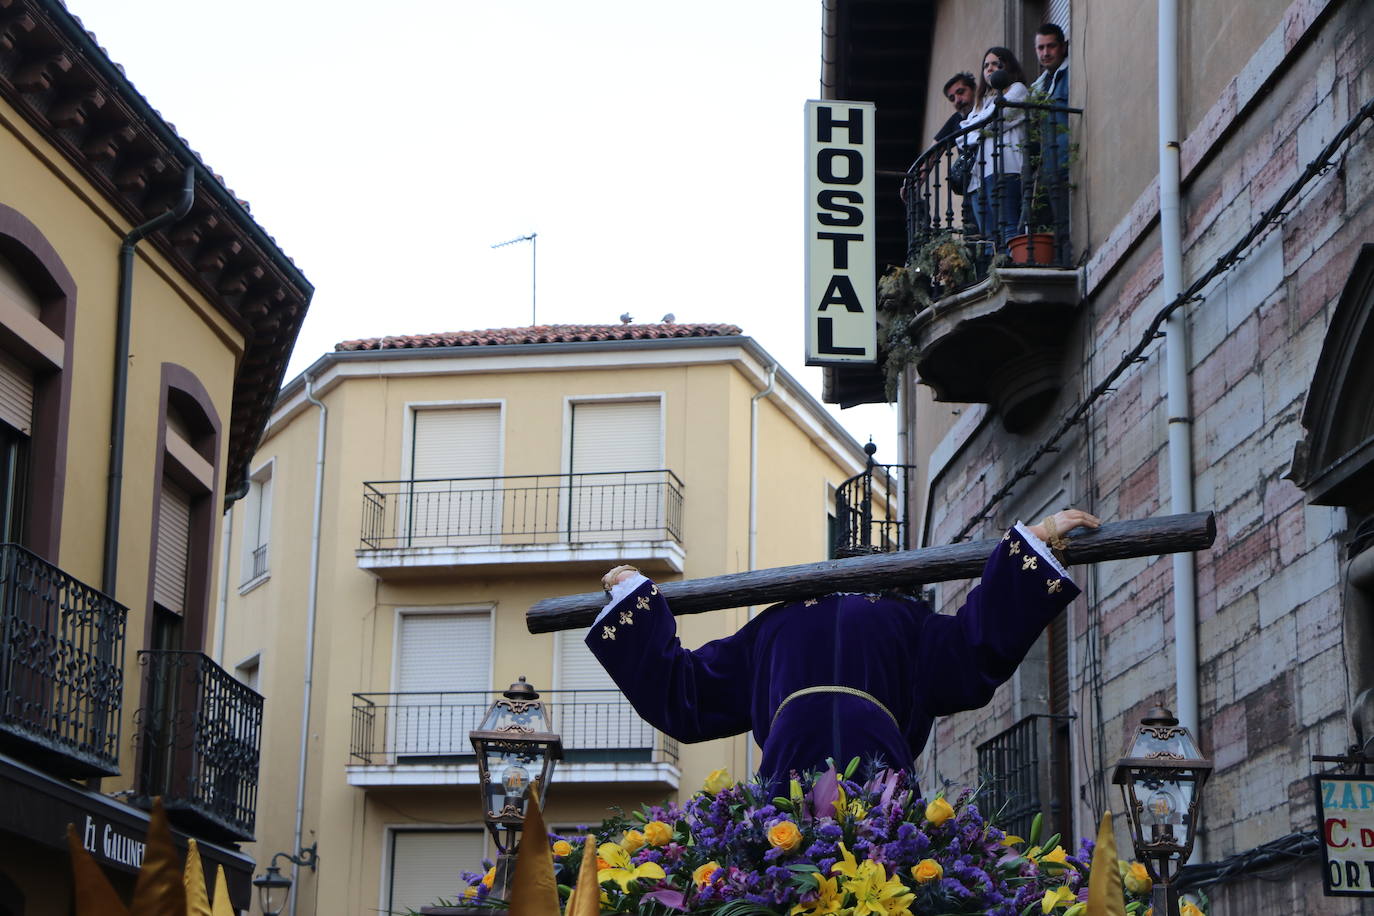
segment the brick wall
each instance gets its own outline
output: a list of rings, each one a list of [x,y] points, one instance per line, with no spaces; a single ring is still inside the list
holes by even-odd
[[[1202,746],[1217,764],[1205,809],[1205,858],[1216,859],[1315,824],[1310,756],[1342,751],[1348,744],[1341,588],[1345,510],[1310,505],[1285,474],[1302,431],[1299,420],[1332,311],[1362,243],[1374,241],[1374,132],[1367,124],[1333,169],[1314,181],[1240,266],[1212,284],[1189,312],[1196,504],[1217,513],[1217,546],[1197,557]],[[1374,91],[1374,4],[1346,1],[1312,18],[1307,36],[1272,50],[1270,85],[1228,123],[1206,122],[1215,142],[1197,160],[1184,191],[1187,281],[1234,244]],[[1175,703],[1171,562],[1167,559],[1120,561],[1077,574],[1087,593],[1071,610],[1077,784],[1092,784],[1093,769],[1112,766],[1129,731],[1153,702]],[[1151,228],[1098,275],[1079,334],[1066,348],[1064,394],[1042,429],[1018,438],[989,423],[942,478],[932,500],[931,543],[944,543],[975,513],[1061,415],[1133,345],[1162,303],[1157,231]],[[1056,459],[1075,468],[1073,501],[1110,520],[1169,512],[1166,410],[1161,345],[1130,369]],[[976,778],[973,747],[1032,709],[1017,698],[1036,695],[1025,671],[982,712],[946,718],[937,725],[935,762],[927,754],[924,777],[972,785]],[[1320,880],[1314,871],[1269,894],[1237,886],[1216,893],[1217,913],[1361,912],[1356,903],[1320,898]],[[974,537],[990,536],[1020,508],[1014,496]],[[1078,832],[1091,835],[1093,812],[1079,808]],[[940,600],[950,610],[962,591],[947,584]],[[1099,655],[1101,676],[1094,680],[1085,659]],[[1107,796],[1121,815],[1115,787]]]

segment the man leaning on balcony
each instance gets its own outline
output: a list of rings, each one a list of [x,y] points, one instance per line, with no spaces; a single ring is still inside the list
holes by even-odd
[[[1050,113],[1045,116],[1046,130],[1042,130],[1040,177],[1048,186],[1047,200],[1056,238],[1056,263],[1065,263],[1069,224],[1068,175],[1070,148],[1068,121],[1066,113]],[[1035,48],[1042,72],[1032,84],[1032,100],[1067,108],[1069,95],[1069,69],[1067,41],[1061,27],[1053,23],[1045,23],[1037,30]]]
[[[763,751],[759,773],[774,780],[824,767],[828,757],[842,763],[853,758],[910,770],[925,744],[935,716],[983,707],[1011,675],[1049,622],[1080,592],[1053,552],[1063,546],[1063,534],[1079,526],[1098,528],[1099,519],[1073,508],[1052,515],[1036,526],[1018,524],[1006,533],[985,564],[981,580],[954,615],[936,614],[924,601],[902,594],[830,594],[769,607],[731,635],[690,651],[681,646],[671,610],[656,585],[630,566],[615,567],[603,580],[611,599],[586,636],[587,644],[638,713],[658,730],[687,743],[752,732]]]

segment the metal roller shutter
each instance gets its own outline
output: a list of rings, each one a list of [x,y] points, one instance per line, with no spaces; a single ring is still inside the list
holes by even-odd
[[[499,538],[501,514],[500,465],[501,409],[494,408],[426,409],[415,411],[411,479],[416,481],[407,520],[412,544],[420,545],[493,543]]]
[[[160,501],[154,583],[154,601],[167,610],[180,614],[184,614],[189,563],[191,502],[188,494],[170,481],[164,479]]]
[[[479,725],[487,705],[486,693],[458,695],[454,692],[490,691],[491,620],[488,612],[401,614],[397,649],[396,690],[403,695],[397,698],[392,725],[392,746],[395,754],[405,756],[444,756],[472,754],[468,733]]]
[[[8,353],[0,349],[0,420],[25,435],[31,434],[34,396],[34,383],[32,370]]]
[[[587,402],[573,405],[571,461],[572,487],[571,529],[574,539],[585,541],[663,539],[665,486],[660,476],[633,472],[657,470],[663,467],[662,429],[659,400],[623,402]]]
[[[433,905],[440,898],[453,901],[462,891],[461,871],[480,871],[485,847],[484,833],[480,830],[458,831],[398,831],[393,833],[389,912],[402,913]]]

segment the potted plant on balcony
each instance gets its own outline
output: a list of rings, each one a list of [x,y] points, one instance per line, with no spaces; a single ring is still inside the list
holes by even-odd
[[[1012,264],[1052,264],[1058,260],[1057,242],[1061,227],[1058,221],[1067,219],[1067,172],[1077,156],[1077,145],[1063,142],[1070,131],[1063,115],[1043,110],[1027,111],[1026,156],[1027,172],[1023,174],[1023,183],[1028,192],[1024,198],[1020,224],[1022,233],[1007,240],[1007,254]],[[1034,90],[1027,101],[1041,105],[1057,105],[1054,99],[1042,91]],[[1064,162],[1045,162],[1046,149],[1055,149]]]

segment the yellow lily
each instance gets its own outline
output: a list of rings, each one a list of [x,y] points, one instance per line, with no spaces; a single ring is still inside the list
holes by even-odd
[[[851,880],[857,877],[858,864],[854,855],[842,843],[838,844],[842,859],[836,861],[831,868],[831,873],[837,873]]]
[[[605,861],[608,867],[599,869],[597,873],[598,884],[614,881],[620,888],[622,892],[628,892],[629,885],[632,881],[643,878],[662,879],[666,877],[664,870],[657,863],[646,862],[633,867],[629,855],[620,845],[613,843],[603,843],[597,850],[599,857]]]
[[[1058,907],[1067,905],[1072,901],[1076,901],[1076,893],[1067,887],[1061,887],[1046,891],[1041,903],[1042,914],[1048,914]]]
[[[1049,852],[1042,854],[1039,859],[1040,864],[1043,866],[1048,864],[1058,866],[1061,870],[1072,866],[1067,861],[1065,849],[1061,846],[1057,846]]]
[[[833,878],[825,878],[819,873],[812,873],[818,885],[818,895],[815,901],[810,904],[799,904],[793,907],[789,916],[828,916],[839,913],[843,905],[845,894],[837,888],[837,880]]]
[[[847,881],[844,886],[845,893],[853,893],[856,899],[852,912],[853,916],[893,916],[910,913],[909,905],[915,895],[909,892],[901,880],[895,877],[889,878],[883,865],[869,859],[858,865],[855,876]]]

